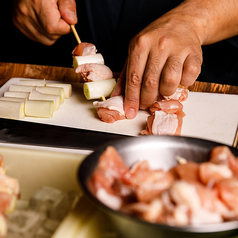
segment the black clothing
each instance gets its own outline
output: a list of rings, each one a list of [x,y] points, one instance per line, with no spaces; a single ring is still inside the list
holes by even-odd
[[[77,7],[78,23],[76,27],[82,41],[94,43],[99,51],[104,57],[106,65],[116,72],[120,72],[124,64],[127,54],[130,39],[151,22],[159,17],[182,2],[182,0],[100,0],[77,0]],[[10,14],[12,6],[12,1],[4,1],[6,15],[0,15],[3,26],[1,38],[0,53],[0,61],[58,66],[68,67],[72,67],[72,57],[71,53],[77,43],[72,33],[62,37],[52,46],[47,46],[31,41],[12,25]],[[203,60],[202,71],[198,79],[202,81],[221,83],[225,84],[238,85],[238,36],[209,46],[203,46]]]

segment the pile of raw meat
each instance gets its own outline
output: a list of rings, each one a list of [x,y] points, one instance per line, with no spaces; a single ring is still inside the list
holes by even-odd
[[[4,167],[3,160],[2,156],[0,154],[0,237],[1,237],[5,236],[7,232],[7,228],[6,215],[12,211],[14,209],[16,202],[20,195],[19,183],[17,179],[10,177],[6,175],[6,171]]]
[[[168,171],[160,169],[156,170],[152,170],[147,161],[138,161],[129,168],[127,168],[119,154],[114,147],[110,146],[102,153],[98,165],[91,177],[89,182],[91,190],[99,200],[112,209],[119,210],[132,216],[154,223],[159,223],[174,226],[196,225],[200,224],[219,223],[226,221],[234,220],[238,218],[238,159],[233,155],[228,147],[224,146],[215,147],[211,152],[210,160],[199,164],[179,158],[177,165]]]

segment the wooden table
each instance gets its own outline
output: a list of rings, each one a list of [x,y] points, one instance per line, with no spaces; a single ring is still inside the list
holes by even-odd
[[[5,63],[0,62],[0,86],[7,82],[10,78],[15,77],[21,77],[41,79],[52,80],[62,81],[69,82],[80,82],[81,80],[80,75],[75,73],[73,68],[57,67],[49,66],[35,65],[27,64]],[[233,94],[238,94],[238,87],[236,86],[225,85],[212,83],[196,82],[191,86],[187,88],[191,91],[202,92],[220,93]],[[115,74],[115,77],[119,75]]]

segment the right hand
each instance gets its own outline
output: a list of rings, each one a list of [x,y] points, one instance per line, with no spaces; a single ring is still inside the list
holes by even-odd
[[[63,35],[70,33],[70,24],[75,25],[77,22],[76,5],[75,0],[14,0],[13,17],[13,24],[25,35],[32,40],[49,46],[53,44]]]

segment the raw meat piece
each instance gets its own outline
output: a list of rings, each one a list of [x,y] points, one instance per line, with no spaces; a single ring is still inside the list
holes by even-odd
[[[198,175],[199,164],[198,164],[194,162],[189,161],[185,164],[180,164],[172,168],[170,171],[174,176],[176,178],[178,178],[187,181],[199,181],[199,173]]]
[[[74,48],[73,53],[72,51],[73,56],[83,56],[96,54],[97,50],[96,51],[96,46],[90,43],[82,42],[84,43],[81,43]]]
[[[145,130],[141,131],[141,134],[148,135],[180,135],[181,133],[182,120],[182,116],[170,113],[166,113],[162,111],[155,111],[155,113],[147,118],[147,126]]]
[[[112,188],[113,185],[115,181],[115,179],[122,179],[122,177],[126,175],[126,174],[129,170],[128,169],[125,165],[122,159],[114,147],[110,146],[103,152],[103,153],[100,158],[100,160],[97,168],[94,172],[90,182],[92,187],[93,191],[96,191],[101,188],[105,189],[109,194],[113,194],[115,192]]]
[[[121,120],[126,119],[124,110],[123,106],[123,102],[124,100],[123,96],[114,96],[116,97],[112,97],[104,101],[97,101],[93,102],[94,107],[95,106],[98,115],[101,120],[108,123],[113,123],[118,120]]]
[[[109,79],[113,78],[113,74],[110,68],[103,64],[91,63],[87,63],[78,66],[75,71],[77,73],[81,73],[82,76],[84,80],[90,82],[100,80]]]
[[[232,153],[230,149],[226,146],[220,146],[213,148],[213,150],[211,152],[210,162],[217,164],[223,164],[228,165],[230,169],[231,169],[235,176],[236,175],[238,178],[238,160]]]
[[[20,191],[19,184],[18,180],[14,178],[13,178],[5,175],[1,175],[0,178],[0,192],[7,193],[7,194],[19,196]]]
[[[136,176],[144,176],[140,178],[143,178],[139,184],[138,183],[134,184],[133,181],[133,176],[132,179],[132,185],[134,185],[137,187],[135,193],[137,198],[139,202],[149,202],[159,196],[160,194],[171,186],[173,182],[173,178],[170,173],[165,172],[161,170],[156,170],[154,171],[148,171],[146,175],[145,173],[140,174],[140,173]]]
[[[175,93],[170,96],[165,96],[159,95],[159,98],[166,100],[171,100],[171,99],[180,101],[181,102],[185,101],[188,97],[188,94],[189,90],[187,89],[181,88],[177,88],[175,92]]]
[[[15,197],[9,194],[0,192],[0,212],[1,214],[5,214],[5,212],[11,208],[11,203],[15,201],[12,200],[16,198]]]
[[[115,186],[116,181],[119,180],[121,181],[120,186],[123,186],[123,177],[126,177],[129,170],[124,163],[121,157],[113,146],[109,146],[103,153],[100,158],[100,160],[97,168],[94,172],[92,177],[89,182],[92,190],[96,195],[99,200],[111,207],[117,210],[122,206],[123,200],[124,195],[120,192],[122,197],[119,196],[118,191],[120,190],[117,185]],[[130,196],[130,194],[127,193],[125,197]],[[114,204],[111,202],[108,200],[114,201]]]
[[[220,181],[224,179],[231,178],[232,176],[232,172],[227,165],[219,164],[214,164],[210,162],[203,162],[199,167],[199,175],[200,179],[204,184],[215,183]]]
[[[211,150],[210,159],[209,161],[216,164],[228,164],[228,159],[229,157],[233,157],[235,158],[231,151],[230,150],[227,146],[218,146],[216,147]]]
[[[228,207],[236,212],[237,216],[238,214],[238,180],[234,178],[230,178],[232,179],[226,179],[221,181],[216,185],[221,199],[227,206]]]
[[[168,101],[158,101],[154,102],[154,103],[149,109],[151,114],[152,114],[156,111],[164,111],[166,113],[173,113],[178,115],[185,116],[184,112],[182,111],[183,109],[183,105],[177,100],[172,99]]]

